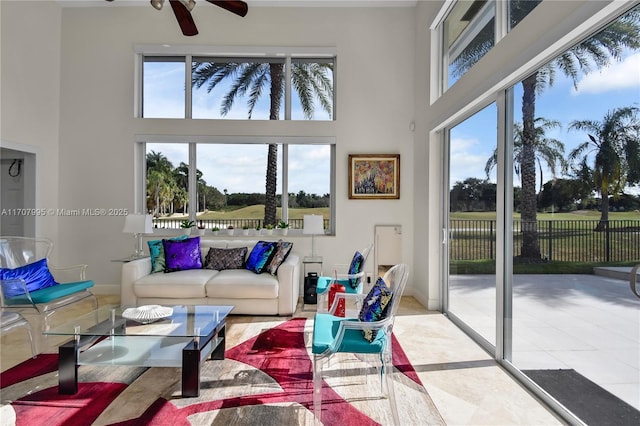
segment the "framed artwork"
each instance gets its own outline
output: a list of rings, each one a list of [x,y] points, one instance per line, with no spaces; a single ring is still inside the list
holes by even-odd
[[[349,154],[349,199],[400,199],[400,154]]]

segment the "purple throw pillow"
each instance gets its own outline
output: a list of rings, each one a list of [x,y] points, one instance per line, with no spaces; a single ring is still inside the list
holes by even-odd
[[[192,269],[202,269],[202,264],[200,246],[200,237],[195,237],[180,241],[166,239],[162,240],[165,254],[165,272],[171,272]]]

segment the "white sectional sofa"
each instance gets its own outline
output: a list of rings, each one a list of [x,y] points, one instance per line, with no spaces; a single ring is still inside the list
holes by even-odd
[[[192,269],[166,273],[162,272],[151,273],[152,267],[150,258],[143,258],[122,264],[121,302],[122,306],[137,306],[155,304],[168,306],[175,305],[234,305],[233,314],[290,316],[295,312],[299,297],[300,279],[300,260],[297,254],[290,252],[274,276],[269,271],[258,274],[248,269]],[[203,262],[210,248],[228,249],[246,247],[248,257],[258,240],[208,240],[203,239],[199,242]]]

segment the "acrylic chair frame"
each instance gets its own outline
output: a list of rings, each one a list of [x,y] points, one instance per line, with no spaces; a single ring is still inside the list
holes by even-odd
[[[19,312],[12,312],[3,309],[1,313],[0,328],[0,334],[6,334],[20,328],[24,328],[28,334],[31,351],[33,359],[37,356],[37,350],[31,325]]]
[[[356,354],[378,354],[380,366],[381,391],[387,395],[390,403],[394,424],[399,425],[399,417],[395,400],[395,393],[393,381],[392,336],[393,327],[398,308],[408,279],[408,265],[400,264],[389,269],[383,278],[393,292],[393,296],[388,307],[388,314],[383,320],[371,322],[363,322],[353,318],[335,319],[339,321],[338,329],[333,340],[322,353],[314,353],[313,360],[313,395],[314,415],[317,422],[321,422],[322,400],[323,365],[329,362],[332,356],[338,353],[348,353],[341,349],[347,330],[378,330],[378,333],[383,333],[383,348],[378,352],[348,352]],[[353,294],[337,293],[336,299],[363,299],[367,296],[363,294]],[[316,313],[316,320],[318,315],[332,315],[331,311],[330,314]],[[336,307],[337,303],[333,303],[332,308]],[[392,275],[394,277],[393,281],[389,280]],[[314,323],[314,339],[315,337],[315,327]]]
[[[36,354],[42,349],[41,344],[42,332],[50,329],[50,320],[60,309],[88,299],[93,302],[93,309],[97,314],[98,302],[96,296],[87,289],[68,294],[44,303],[35,303],[23,279],[14,279],[0,280],[0,303],[3,310],[20,313],[23,317],[33,318],[32,330],[35,331]],[[53,242],[45,238],[36,238],[9,236],[1,236],[0,241],[0,267],[6,267],[13,268],[26,265],[46,258],[49,270],[61,287],[70,282],[79,282],[86,281],[86,273],[87,265],[83,264],[60,267],[52,266],[48,260],[53,250]],[[4,293],[6,287],[19,288],[20,293],[25,294],[21,299],[22,303],[7,303]],[[22,259],[14,257],[18,251],[8,250],[6,244],[10,246],[13,241],[16,245],[20,244],[32,248],[31,252],[22,247]]]
[[[338,269],[347,270],[347,272],[350,265],[346,264],[338,264],[334,265],[334,274],[330,277],[323,277],[331,279],[325,290],[321,292],[317,292],[316,308],[317,312],[325,313],[331,310],[331,308],[328,304],[329,291],[332,284],[340,281],[354,279],[360,279],[360,284],[354,293],[346,293],[349,294],[362,294],[364,285],[364,278],[366,273],[365,268],[366,262],[374,247],[374,243],[372,243],[361,251],[363,259],[360,272],[356,274],[342,273],[337,273]],[[355,309],[359,311],[358,298],[350,298],[351,301],[356,304]],[[333,304],[336,304],[337,299],[334,299]]]

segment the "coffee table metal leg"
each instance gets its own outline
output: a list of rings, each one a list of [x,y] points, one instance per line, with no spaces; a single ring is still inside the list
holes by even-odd
[[[78,393],[78,348],[75,340],[59,346],[59,360],[58,364],[59,382],[59,393],[69,395]]]
[[[223,325],[220,329],[217,334],[217,340],[220,342],[212,352],[210,359],[213,360],[225,360],[225,350],[226,344],[225,346],[226,341],[225,337],[226,325]]]
[[[183,349],[182,358],[182,397],[195,397],[199,396],[200,386],[200,348],[192,341]]]

